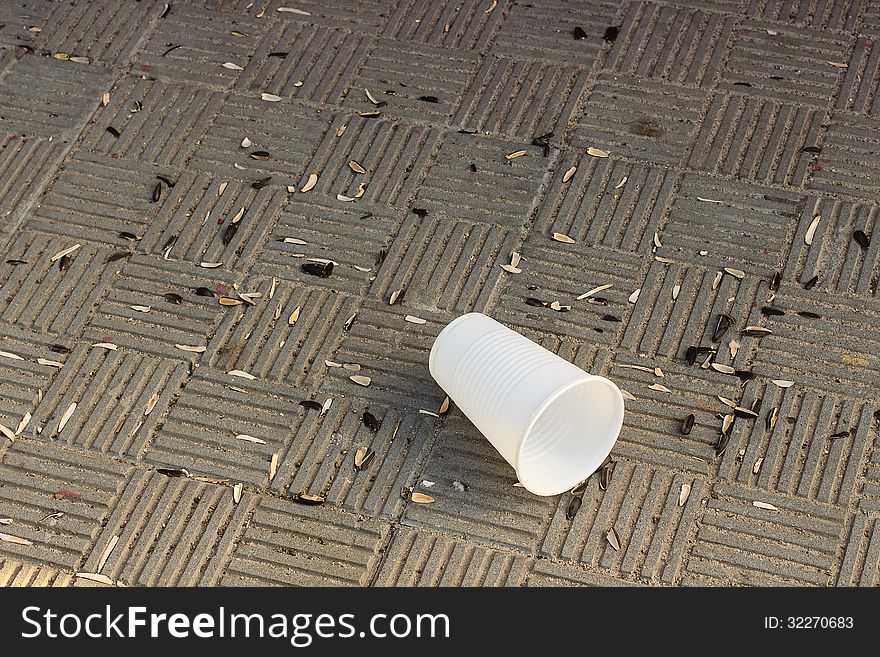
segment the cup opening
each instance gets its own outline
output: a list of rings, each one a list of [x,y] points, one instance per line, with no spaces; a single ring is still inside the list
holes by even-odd
[[[595,472],[611,451],[622,427],[624,408],[622,396],[616,385],[604,377],[590,377],[565,386],[545,401],[532,418],[517,451],[516,470],[521,483],[530,491],[539,495],[556,495],[569,490]]]

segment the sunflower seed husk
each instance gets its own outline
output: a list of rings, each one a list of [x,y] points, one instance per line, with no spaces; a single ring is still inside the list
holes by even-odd
[[[653,384],[649,386],[648,387],[648,388],[653,390],[662,392],[671,393],[672,391],[668,388],[665,386],[661,384]]]
[[[221,267],[223,263],[221,262],[211,262],[203,261],[199,263],[201,267],[211,269]]]
[[[62,416],[59,422],[56,432],[58,435],[62,432],[65,427],[75,411],[77,406],[77,402],[72,402],[68,407]]]
[[[71,254],[80,248],[81,248],[81,244],[77,243],[77,244],[62,250],[56,253],[49,260],[53,263],[67,255]]]
[[[804,289],[809,290],[813,288],[819,281],[819,276],[815,275],[804,284]]]
[[[419,409],[418,413],[440,418],[439,414],[435,413],[435,412],[423,409]]]
[[[120,538],[118,535],[114,535],[110,540],[101,554],[98,565],[96,569],[96,573],[100,573],[103,569],[113,550],[116,546]]]
[[[717,363],[711,363],[710,366],[714,370],[724,374],[734,374],[736,370],[730,366]]]
[[[364,387],[370,386],[371,382],[371,378],[366,376],[360,375],[353,375],[348,378],[353,382]]]
[[[438,410],[438,415],[443,415],[448,412],[450,405],[450,399],[447,395],[442,402]]]
[[[205,346],[196,346],[181,344],[175,344],[175,347],[180,350],[195,353],[202,353],[207,350]]]
[[[349,168],[353,171],[359,174],[366,174],[366,170],[364,169],[362,165],[355,160],[350,160],[348,163]]]
[[[712,289],[715,290],[717,289],[723,277],[723,273],[724,272],[721,271],[717,272],[714,278],[712,285]]]
[[[0,541],[5,542],[27,546],[34,545],[31,541],[4,533],[0,533]]]
[[[641,290],[641,288],[639,288],[629,295],[628,300],[631,303],[636,303],[638,300]]]
[[[678,504],[679,507],[683,507],[686,502],[687,501],[691,491],[691,484],[687,483],[683,483],[681,486]]]
[[[722,396],[717,396],[717,397],[722,403],[731,408],[735,408],[738,404],[736,402],[728,398],[726,398]]]
[[[783,310],[770,306],[763,306],[760,310],[761,314],[768,317],[777,316],[783,316],[786,314]]]
[[[391,294],[389,298],[389,305],[393,305],[398,302],[402,300],[405,294],[405,288],[399,288],[401,289],[394,290]]]
[[[243,488],[243,483],[236,483],[233,488],[233,500],[234,504],[239,504],[242,496]]]
[[[375,452],[367,447],[361,447],[355,452],[354,462],[355,468],[360,471],[367,469],[375,456]]]
[[[415,324],[425,324],[427,320],[425,320],[416,316],[410,315],[406,315],[404,319],[408,322]]]
[[[600,490],[606,490],[610,484],[615,466],[615,462],[609,460],[599,469],[599,486]]]
[[[513,274],[517,274],[522,273],[522,269],[521,269],[509,264],[501,264],[500,267],[504,270],[508,272]]]
[[[772,291],[777,291],[779,287],[781,280],[782,273],[777,271],[774,274],[769,284],[769,289]]]
[[[228,297],[220,297],[218,300],[219,304],[225,306],[234,306],[243,304],[242,300]]]
[[[64,363],[58,361],[42,358],[38,358],[37,362],[39,365],[55,367],[59,368],[63,368]]]
[[[737,417],[750,419],[754,419],[758,417],[758,413],[753,410],[752,409],[738,406],[734,407],[734,413]]]
[[[717,457],[722,455],[726,449],[728,445],[730,438],[730,434],[724,431],[720,436],[716,444],[715,449],[715,456]]]
[[[624,398],[625,399],[631,401],[636,401],[636,397],[627,391],[623,389],[619,389],[621,390],[621,394]]]
[[[721,340],[726,333],[729,327],[734,324],[734,320],[729,315],[723,314],[719,314],[717,319],[715,328],[713,332],[712,339],[713,342],[717,342]]]
[[[610,156],[610,152],[597,148],[593,147],[589,147],[586,151],[587,154],[591,156],[601,158],[606,158]]]
[[[870,246],[870,239],[863,230],[855,230],[853,234],[853,238],[862,248],[867,250]]]
[[[278,462],[278,454],[274,453],[271,458],[269,467],[268,480],[270,482],[273,480],[277,472]]]
[[[743,335],[754,337],[763,337],[772,334],[772,330],[764,327],[755,325],[744,327],[743,331]]]
[[[573,176],[577,170],[577,166],[573,165],[565,172],[562,178],[562,183],[567,183]]]
[[[266,444],[265,440],[249,435],[245,434],[238,434],[234,437],[237,439],[245,442],[249,442],[257,444]]]
[[[271,176],[268,176],[252,182],[251,187],[257,190],[261,189],[267,186],[271,182],[272,178]]]
[[[604,285],[600,285],[577,297],[577,300],[581,300],[586,299],[602,291],[613,287],[613,284],[606,284]]]
[[[97,342],[99,343],[93,343],[90,347],[97,348],[103,348],[112,351],[118,350],[118,346],[116,344],[107,342]]]
[[[434,502],[435,498],[429,495],[424,494],[419,492],[412,492],[410,499],[414,502],[420,504],[429,504]]]
[[[190,478],[191,474],[184,468],[157,468],[156,472],[165,476],[171,477],[182,478]]]
[[[845,437],[851,436],[851,431],[846,430],[844,431],[837,432],[828,436],[828,440],[833,440]]]
[[[13,523],[15,521],[11,518],[8,518],[0,517],[0,525],[9,525]]]
[[[207,297],[214,297],[215,295],[214,291],[206,287],[199,287],[194,289],[194,293],[198,296]]]
[[[269,93],[263,92],[261,95],[261,100],[269,102],[277,102],[281,101],[281,97],[277,95]]]
[[[620,545],[619,538],[615,529],[612,527],[606,534],[606,538],[611,546],[615,551],[620,551]]]
[[[786,380],[770,380],[773,384],[781,388],[786,388],[790,387],[794,385],[794,381]]]
[[[321,405],[321,410],[320,417],[322,417],[327,413],[331,406],[334,398],[329,398]]]
[[[746,273],[742,270],[726,267],[728,268],[724,268],[724,272],[738,279],[743,279]]]
[[[729,341],[729,348],[732,360],[733,358],[734,360],[738,352],[740,345],[739,341],[734,340]]]
[[[233,376],[242,378],[250,380],[255,380],[256,378],[255,376],[245,371],[238,369],[234,369],[227,372],[227,374]]]
[[[298,403],[306,409],[317,410],[322,410],[322,405],[314,400],[303,400]]]
[[[332,262],[318,263],[308,262],[301,265],[301,269],[304,273],[323,278],[327,278],[332,274],[334,266]]]
[[[582,504],[582,497],[573,495],[569,501],[569,503],[566,509],[566,516],[567,520],[573,520]]]
[[[385,105],[385,103],[376,99],[372,94],[369,89],[365,88],[364,90],[365,94],[370,102],[377,106],[381,106]]]
[[[681,426],[681,433],[684,435],[688,435],[691,433],[695,420],[695,414],[688,414],[684,419]]]
[[[17,426],[15,433],[16,436],[20,435],[25,428],[27,427],[32,417],[30,411],[26,412]]]
[[[159,399],[160,395],[157,391],[149,399],[145,408],[144,415],[145,417],[149,415],[154,409]]]
[[[752,503],[754,507],[767,510],[780,510],[772,504],[760,501],[753,501]]]
[[[313,189],[317,183],[318,179],[318,174],[314,173],[310,173],[308,177],[307,181],[300,190],[301,194],[307,192]]]
[[[662,244],[660,240],[659,235],[656,231],[653,237],[653,243],[655,247],[660,248],[662,247]]]
[[[325,496],[311,494],[302,492],[293,497],[293,501],[304,505],[313,506],[318,506],[323,504],[325,500]]]
[[[16,434],[9,428],[2,424],[0,424],[0,432],[8,439],[12,442],[15,442]]]
[[[816,215],[809,226],[806,232],[804,237],[804,241],[806,245],[812,245],[815,234],[818,226],[821,220],[821,215]]]
[[[817,313],[810,311],[798,311],[797,314],[802,317],[810,319],[821,319],[821,315]]]
[[[294,325],[297,321],[300,315],[301,307],[297,306],[288,318],[288,325]]]
[[[562,233],[556,232],[552,234],[552,239],[559,242],[570,244],[576,243],[576,241],[567,235]]]

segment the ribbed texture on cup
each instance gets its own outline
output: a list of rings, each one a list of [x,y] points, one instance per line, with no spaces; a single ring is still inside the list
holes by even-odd
[[[478,427],[487,425],[491,419],[500,413],[509,394],[528,376],[542,367],[557,362],[554,355],[534,348],[524,337],[504,329],[498,329],[482,336],[469,347],[459,362],[452,376],[452,388],[461,400],[467,400],[466,414]]]

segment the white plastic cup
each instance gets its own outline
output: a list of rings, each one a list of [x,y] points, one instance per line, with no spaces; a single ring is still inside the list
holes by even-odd
[[[604,377],[592,375],[489,317],[479,313],[468,313],[452,321],[438,335],[430,352],[429,371],[438,384],[513,468],[524,487],[537,495],[556,495],[571,489],[598,469],[611,451],[621,430],[624,412],[623,396],[616,385]]]

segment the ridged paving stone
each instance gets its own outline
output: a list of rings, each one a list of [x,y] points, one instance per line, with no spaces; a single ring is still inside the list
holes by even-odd
[[[372,579],[390,530],[389,525],[367,518],[333,510],[300,505],[288,500],[262,497],[237,546],[221,581],[221,585],[304,586],[355,586],[368,584]]]
[[[443,0],[436,2],[426,3],[419,0],[406,0],[394,3],[381,35],[401,41],[423,43],[430,45],[466,50],[483,49],[496,31],[503,18],[507,4],[504,0],[498,2],[492,11],[487,11],[489,6],[482,0]]]
[[[401,528],[395,534],[386,552],[381,570],[373,584],[377,586],[469,586],[522,586],[528,571],[529,559],[520,554],[491,549],[431,533]]]

